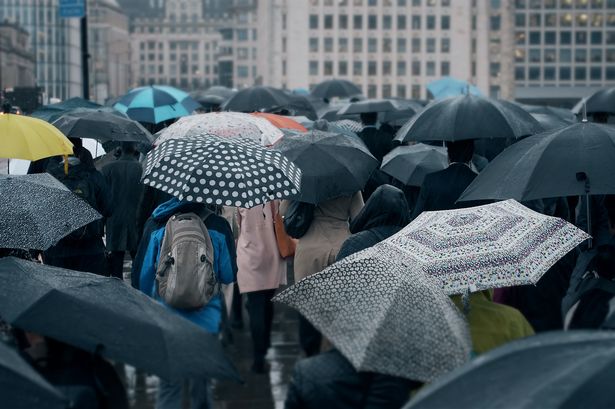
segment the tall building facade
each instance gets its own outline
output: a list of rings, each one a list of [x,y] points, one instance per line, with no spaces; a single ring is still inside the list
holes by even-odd
[[[218,29],[220,21],[214,18],[209,19],[205,13],[203,0],[170,0],[162,1],[154,0],[155,4],[142,16],[133,17],[131,21],[131,38],[132,86],[139,86],[154,84],[165,84],[186,89],[193,89],[206,87],[219,83],[218,62],[219,47],[222,37]]]
[[[512,92],[512,52],[492,56],[491,48],[503,50],[512,44],[512,35],[501,35],[512,25],[511,9],[506,1],[500,2],[451,0],[261,0],[258,7],[259,51],[265,54],[258,57],[258,70],[264,83],[284,88],[305,88],[332,77],[348,79],[360,86],[367,97],[428,98],[426,84],[443,76],[450,76],[473,82],[485,93],[496,94],[501,97],[510,97]]]
[[[35,80],[34,76],[35,64],[34,54],[30,52],[29,33],[14,23],[0,23],[0,92],[6,89],[17,87],[31,87],[35,85]]]
[[[90,58],[89,62],[90,70],[90,96],[93,101],[103,104],[109,99],[123,95],[130,88],[131,52],[131,47],[129,39],[129,20],[115,0],[88,0],[88,37]]]
[[[1,0],[0,5],[0,20],[18,24],[28,32],[30,37],[30,49],[34,53],[36,62],[35,75],[37,85],[42,88],[47,98],[56,98],[65,99],[75,96],[80,96],[82,92],[82,82],[79,19],[63,19],[58,14],[59,0]]]
[[[515,0],[514,28],[515,32],[515,78],[517,98],[525,102],[544,103],[566,106],[571,106],[581,98],[589,95],[602,87],[615,86],[615,0]]]

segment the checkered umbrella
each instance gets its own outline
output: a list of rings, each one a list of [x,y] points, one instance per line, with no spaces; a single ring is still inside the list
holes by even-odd
[[[115,109],[125,114],[135,121],[154,124],[188,115],[201,106],[185,92],[169,86],[147,86],[133,89],[117,101],[114,105]]]

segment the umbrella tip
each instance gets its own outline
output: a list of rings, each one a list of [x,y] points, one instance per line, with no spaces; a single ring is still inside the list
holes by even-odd
[[[587,115],[586,101],[584,101],[583,104],[583,109],[582,122],[584,123],[588,122]]]

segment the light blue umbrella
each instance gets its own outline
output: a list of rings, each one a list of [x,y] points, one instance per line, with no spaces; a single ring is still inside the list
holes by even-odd
[[[201,105],[183,91],[169,86],[147,86],[136,88],[130,91],[116,102],[114,108],[119,111],[126,114],[129,118],[139,122],[157,124],[167,120],[189,115]]]
[[[483,95],[477,87],[467,82],[450,77],[442,77],[442,78],[431,82],[427,86],[428,91],[433,95],[436,100],[454,96],[469,94],[481,96]]]

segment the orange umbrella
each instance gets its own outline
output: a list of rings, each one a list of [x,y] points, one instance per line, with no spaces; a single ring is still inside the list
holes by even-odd
[[[306,132],[309,130],[302,125],[296,121],[288,117],[269,113],[255,112],[250,114],[252,115],[263,118],[267,120],[275,126],[281,129],[291,129],[298,130],[302,132]]]

